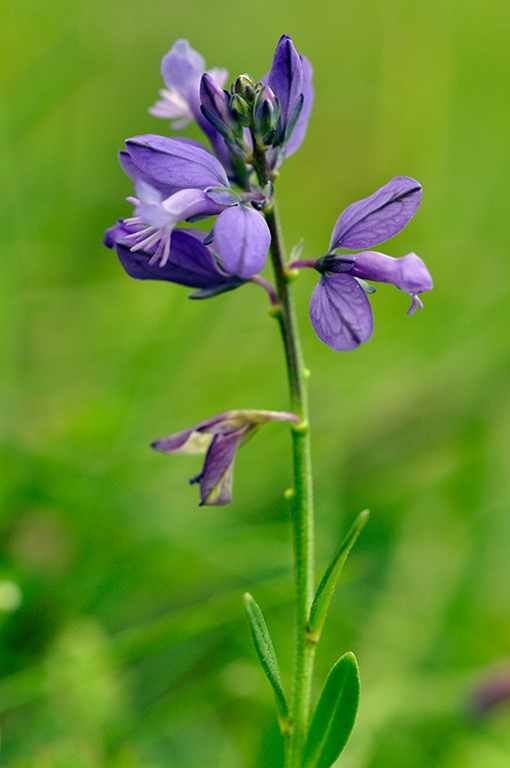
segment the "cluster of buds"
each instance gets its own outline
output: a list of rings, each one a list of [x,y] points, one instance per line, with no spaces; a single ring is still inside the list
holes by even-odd
[[[200,108],[202,115],[223,138],[233,152],[247,158],[252,154],[253,144],[263,153],[272,147],[276,150],[270,163],[274,167],[282,163],[282,153],[291,137],[302,111],[306,93],[308,103],[311,107],[311,68],[306,60],[297,54],[290,38],[283,36],[276,52],[271,71],[256,84],[249,74],[242,74],[232,83],[230,91],[223,89],[210,73],[204,72],[200,82]],[[309,108],[304,118],[308,120]]]
[[[252,78],[247,74],[240,75],[231,86],[231,93],[221,88],[209,74],[204,73],[200,85],[201,111],[203,115],[215,129],[222,135],[231,150],[248,158],[252,151],[245,133],[246,129],[259,149],[264,151],[273,145],[277,136],[277,128],[280,111],[280,103],[270,87],[262,82],[254,83]]]
[[[266,150],[274,143],[277,133],[277,128],[280,111],[280,102],[270,87],[261,81],[255,84],[249,75],[245,74],[238,77],[232,86],[231,108],[242,125],[250,129],[255,142],[260,149]]]

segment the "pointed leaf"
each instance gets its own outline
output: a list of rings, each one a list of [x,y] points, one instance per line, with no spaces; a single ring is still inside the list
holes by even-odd
[[[356,660],[352,653],[346,653],[332,668],[325,682],[314,712],[303,754],[303,768],[330,768],[337,759],[347,742],[355,722],[359,701],[360,684],[359,679],[359,672]]]
[[[246,592],[244,599],[252,636],[256,650],[265,673],[272,687],[275,694],[279,721],[281,723],[288,718],[288,706],[283,688],[278,664],[270,636],[262,612],[250,594]]]
[[[299,259],[304,249],[305,241],[303,237],[292,247],[289,257],[289,263],[291,264]]]
[[[369,510],[364,510],[357,518],[335,553],[318,588],[311,608],[308,634],[315,639],[319,639],[329,605],[338,580],[346,560],[356,540],[367,522],[369,515]]]

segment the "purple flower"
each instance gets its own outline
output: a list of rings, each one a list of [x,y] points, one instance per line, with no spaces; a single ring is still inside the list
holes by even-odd
[[[153,448],[169,453],[205,454],[205,461],[202,472],[189,483],[200,483],[200,505],[224,505],[232,500],[232,487],[233,469],[236,452],[261,425],[275,420],[299,423],[299,417],[291,413],[283,412],[246,410],[232,410],[206,420],[192,427],[156,441],[152,444]]]
[[[502,703],[510,704],[510,665],[506,664],[489,672],[485,672],[483,677],[478,683],[470,698],[469,704],[469,708],[472,714],[479,717],[489,715]]]
[[[129,156],[129,164],[123,161],[125,168],[145,197],[129,198],[136,206],[135,217],[125,221],[146,226],[133,234],[133,251],[158,242],[159,246],[153,258],[164,264],[169,251],[170,233],[177,222],[186,219],[220,214],[213,228],[215,249],[227,272],[245,279],[261,272],[265,265],[271,237],[264,217],[249,204],[251,200],[264,202],[264,195],[255,193],[238,194],[230,187],[223,165],[200,143],[148,134],[127,140],[126,145]],[[169,198],[163,199],[165,189],[174,191]],[[140,176],[137,180],[137,169]]]
[[[358,281],[370,280],[390,283],[411,295],[412,303],[408,315],[423,306],[418,294],[432,289],[432,279],[423,261],[414,252],[397,259],[375,251],[364,251],[355,255],[335,254],[338,248],[370,248],[385,241],[401,231],[417,210],[421,199],[422,189],[418,182],[408,177],[397,177],[367,198],[352,204],[341,214],[334,226],[328,254],[320,259],[297,262],[292,266],[312,266],[321,272],[321,278],[312,295],[310,303],[310,318],[315,331],[322,341],[336,351],[346,351],[354,349],[369,339],[373,330],[373,317],[365,286]]]
[[[241,286],[244,281],[234,275],[228,274],[221,269],[210,248],[202,243],[207,233],[196,230],[178,229],[174,231],[164,265],[155,263],[154,258],[155,252],[159,246],[154,242],[141,249],[133,250],[133,237],[140,233],[141,224],[120,222],[106,231],[104,245],[115,250],[123,267],[130,276],[137,279],[163,280],[197,289],[197,293],[191,294],[191,298],[205,298]]]
[[[161,71],[166,87],[160,91],[161,99],[148,109],[152,115],[173,121],[170,126],[176,130],[185,128],[194,118],[207,136],[216,154],[232,176],[236,175],[231,163],[228,150],[223,139],[202,114],[200,106],[200,80],[206,69],[205,59],[190,46],[188,40],[180,39],[175,42],[170,50],[163,58],[161,64]],[[228,75],[227,69],[222,68],[212,68],[206,72],[220,88],[224,85]]]
[[[188,40],[180,39],[175,42],[170,50],[163,58],[161,64],[161,72],[166,88],[160,91],[161,100],[157,101],[149,110],[152,115],[173,121],[171,127],[176,130],[186,127],[192,120],[201,118],[199,92],[201,75],[206,71],[205,59],[189,45]],[[206,72],[221,88],[229,75],[226,69],[214,68]]]

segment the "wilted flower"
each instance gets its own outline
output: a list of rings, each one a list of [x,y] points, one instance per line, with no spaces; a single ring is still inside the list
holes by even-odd
[[[371,247],[382,243],[401,231],[417,210],[421,199],[422,189],[418,182],[408,177],[396,177],[367,198],[352,204],[339,217],[333,230],[328,254],[322,258],[296,262],[291,266],[302,266],[313,267],[321,273],[321,278],[312,295],[310,303],[310,318],[315,331],[322,341],[336,351],[352,350],[370,338],[373,330],[373,319],[371,307],[362,281],[369,280],[391,283],[411,295],[412,302],[409,314],[422,305],[418,294],[433,289],[432,279],[423,261],[414,252],[398,259],[373,251],[366,251],[356,254],[336,254],[338,248],[354,249]]]
[[[169,453],[205,454],[205,461],[202,472],[189,483],[200,483],[201,505],[224,505],[232,500],[232,483],[233,469],[236,452],[260,426],[270,421],[286,421],[300,423],[300,418],[293,413],[257,410],[231,410],[206,420],[192,427],[156,441],[152,444],[153,448]]]

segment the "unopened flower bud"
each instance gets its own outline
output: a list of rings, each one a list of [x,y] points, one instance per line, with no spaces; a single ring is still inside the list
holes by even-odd
[[[235,93],[230,97],[230,108],[235,119],[240,125],[247,126],[251,123],[251,110],[249,105],[242,97]]]
[[[241,74],[234,82],[231,87],[231,91],[233,95],[236,94],[243,98],[248,104],[252,104],[255,97],[255,85],[253,79],[247,74]]]
[[[235,139],[240,137],[243,128],[237,122],[230,108],[230,94],[222,89],[214,80],[211,76],[206,73],[201,78],[200,88],[201,110],[204,116],[223,137],[231,144],[235,143]]]
[[[273,142],[276,132],[280,110],[280,104],[273,91],[266,85],[262,83],[257,83],[255,99],[253,109],[253,120],[257,141],[261,147],[269,147]]]

